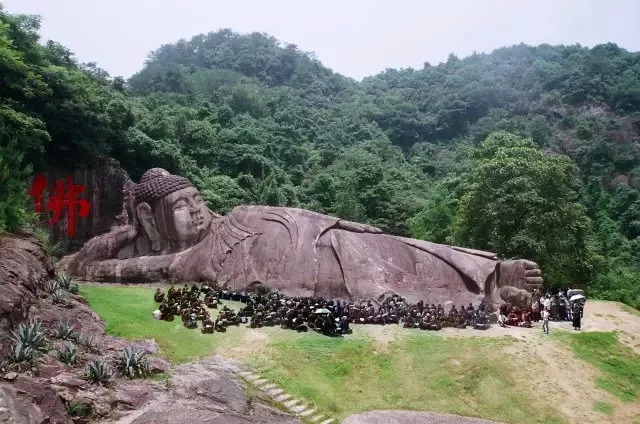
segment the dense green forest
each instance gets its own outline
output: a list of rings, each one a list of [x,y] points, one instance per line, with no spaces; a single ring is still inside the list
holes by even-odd
[[[13,230],[30,220],[25,207],[26,175],[49,164],[90,165],[97,157],[114,156],[135,180],[149,167],[160,167],[188,177],[198,186],[210,208],[223,214],[238,204],[294,205],[374,225],[391,233],[498,252],[503,258],[522,257],[539,262],[550,285],[587,287],[593,295],[640,306],[640,54],[607,43],[590,48],[580,46],[518,45],[460,59],[454,56],[436,66],[425,63],[423,69],[391,69],[358,82],[325,68],[313,55],[260,33],[244,35],[222,30],[165,45],[151,53],[145,67],[127,81],[111,77],[94,63],[80,64],[66,47],[54,42],[39,43],[39,17],[0,13],[0,231]]]

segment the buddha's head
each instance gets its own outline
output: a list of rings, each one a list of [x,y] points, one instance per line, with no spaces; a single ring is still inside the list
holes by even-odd
[[[180,250],[190,247],[203,239],[211,223],[212,213],[206,206],[200,194],[187,178],[174,175],[161,168],[152,168],[143,175],[140,182],[135,188],[135,207],[137,217],[151,243],[151,247],[154,252],[162,252]]]

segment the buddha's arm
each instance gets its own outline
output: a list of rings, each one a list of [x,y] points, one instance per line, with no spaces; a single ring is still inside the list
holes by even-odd
[[[127,225],[114,228],[108,233],[94,238],[87,242],[79,252],[74,256],[69,265],[69,272],[73,275],[83,274],[85,267],[92,263],[99,261],[115,258],[119,250],[134,239],[139,231],[133,226]]]

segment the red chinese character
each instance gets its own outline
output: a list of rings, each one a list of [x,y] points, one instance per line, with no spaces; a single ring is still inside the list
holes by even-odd
[[[47,181],[46,177],[42,174],[38,174],[34,179],[29,194],[31,196],[34,198],[35,206],[35,212],[40,213],[42,209],[42,192],[46,189],[47,185]]]
[[[56,186],[50,191],[51,193],[47,206],[49,210],[54,212],[53,216],[51,219],[51,224],[57,223],[61,216],[63,207],[68,209],[68,234],[71,239],[75,234],[75,226],[76,206],[80,206],[78,216],[83,217],[87,217],[90,210],[90,205],[89,201],[82,199],[75,199],[78,195],[86,190],[86,185],[75,185],[72,180],[71,176],[67,176],[67,189],[65,192],[64,181],[61,179],[56,181]]]

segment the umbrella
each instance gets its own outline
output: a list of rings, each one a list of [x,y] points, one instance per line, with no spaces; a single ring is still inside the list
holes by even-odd
[[[331,312],[327,309],[323,308],[319,308],[313,313],[316,314],[328,314]]]
[[[581,294],[575,294],[577,295],[573,295],[570,299],[570,301],[573,301],[583,299],[585,298],[585,296]]]

